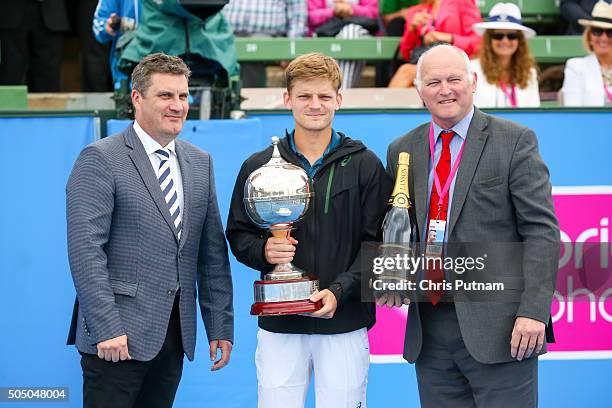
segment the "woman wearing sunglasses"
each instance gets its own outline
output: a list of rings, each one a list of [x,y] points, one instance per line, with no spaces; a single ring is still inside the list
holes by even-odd
[[[528,48],[527,39],[534,36],[535,32],[522,24],[520,9],[513,3],[498,3],[490,10],[488,22],[474,24],[474,31],[483,36],[479,52],[479,58],[472,61],[472,67],[477,76],[477,87],[474,97],[474,104],[481,108],[506,107],[539,107],[540,103],[536,64]]]
[[[591,20],[581,19],[577,21],[586,28],[583,34],[583,45],[590,53],[586,57],[569,59],[566,63],[564,81],[562,90],[563,102],[565,106],[612,106],[612,5],[600,0],[592,9]]]

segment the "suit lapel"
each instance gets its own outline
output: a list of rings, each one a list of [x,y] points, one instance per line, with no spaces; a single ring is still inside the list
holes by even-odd
[[[422,234],[424,230],[427,216],[428,182],[429,172],[429,165],[430,157],[428,136],[429,126],[425,126],[423,132],[419,135],[415,145],[415,150],[413,156],[413,161],[414,165],[412,170],[413,172],[415,205],[417,219],[418,231]]]
[[[162,195],[160,186],[145,150],[135,132],[131,124],[124,134],[125,141],[126,145],[132,149],[129,154],[130,157],[141,177],[147,189],[158,209],[172,231],[176,239],[178,240],[177,232],[172,221],[170,213],[166,202]]]
[[[447,237],[451,237],[455,225],[459,217],[469,189],[471,184],[487,138],[488,134],[485,130],[487,126],[487,120],[483,113],[475,108],[474,115],[470,124],[466,138],[460,165],[457,174],[453,194],[450,216],[450,223]]]
[[[183,247],[187,237],[188,237],[190,222],[189,223],[192,200],[192,167],[189,158],[182,145],[178,140],[175,143],[178,160],[182,177],[184,204],[182,210],[182,224],[183,224],[180,243],[179,246],[179,250]]]

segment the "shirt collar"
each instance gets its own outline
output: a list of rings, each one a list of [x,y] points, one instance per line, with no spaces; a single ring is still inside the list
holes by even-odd
[[[154,154],[156,150],[165,149],[147,133],[141,127],[135,119],[134,121],[133,127],[144,148],[147,155]],[[175,153],[175,140],[173,140],[164,148],[170,150],[171,153]]]
[[[468,132],[469,126],[471,122],[474,112],[474,107],[472,106],[471,110],[466,116],[453,126],[449,129],[444,129],[437,124],[433,120],[434,130],[434,137],[436,144],[441,133],[444,130],[452,130],[464,140],[465,140]]]
[[[341,138],[339,134],[332,128],[332,133],[330,142],[327,147],[322,156],[323,157],[325,156],[334,149],[340,145]],[[295,154],[301,155],[296,146],[294,140],[294,135],[295,129],[290,132],[286,131],[286,133],[289,143],[290,147]]]

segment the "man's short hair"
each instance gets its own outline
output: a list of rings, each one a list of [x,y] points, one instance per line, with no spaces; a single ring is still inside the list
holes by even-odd
[[[339,90],[342,83],[342,74],[336,60],[321,53],[314,52],[302,55],[293,60],[286,69],[285,74],[285,82],[287,90],[290,92],[295,80],[307,80],[319,78],[327,79],[331,81],[336,90]]]
[[[466,72],[468,76],[468,82],[471,84],[473,81],[473,77],[474,71],[468,55],[462,49],[450,44],[443,43],[441,44],[437,44],[430,47],[424,52],[421,55],[418,60],[416,68],[416,78],[414,82],[415,87],[419,90],[421,89],[422,81],[422,75],[421,70],[423,61],[428,54],[433,50],[439,47],[443,47],[451,49],[457,52],[463,59],[465,63],[466,67]]]
[[[131,76],[132,84],[132,89],[136,90],[141,94],[145,94],[150,85],[150,80],[152,75],[156,73],[178,75],[184,75],[188,81],[191,74],[190,70],[180,57],[172,56],[162,53],[154,53],[143,58],[134,69]]]

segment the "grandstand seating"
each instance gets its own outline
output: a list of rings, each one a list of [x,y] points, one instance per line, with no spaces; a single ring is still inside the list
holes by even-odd
[[[545,23],[554,23],[558,22],[560,17],[559,4],[559,0],[504,0],[502,1],[517,4],[521,10],[523,21],[528,24]],[[487,16],[493,5],[500,2],[500,0],[475,0],[483,16]]]
[[[387,60],[393,57],[400,39],[399,37],[378,37],[374,38],[344,40],[333,38],[302,38],[298,39],[278,38],[236,38],[237,54],[239,61],[270,61],[292,59],[299,55],[307,52],[318,51],[323,52],[337,59]],[[538,36],[529,40],[529,45],[534,56],[539,63],[564,63],[568,58],[587,55],[582,46],[581,36]],[[530,1],[539,2],[544,0],[528,0]]]

